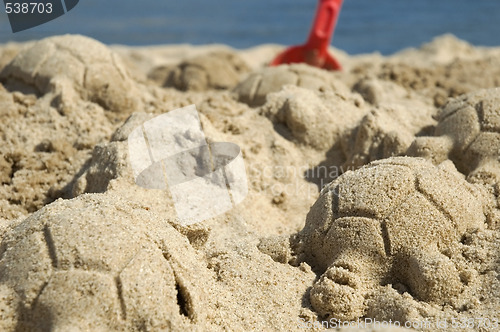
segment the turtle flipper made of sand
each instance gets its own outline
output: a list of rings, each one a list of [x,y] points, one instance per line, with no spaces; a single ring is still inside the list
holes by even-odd
[[[398,157],[374,162],[353,172],[347,172],[323,189],[319,198],[308,214],[305,227],[294,240],[299,259],[307,262],[321,275],[310,291],[310,301],[314,310],[323,316],[345,320],[354,320],[364,316],[367,311],[367,299],[384,286],[391,285],[401,293],[407,293],[416,300],[442,305],[451,303],[455,297],[463,291],[464,286],[460,278],[460,269],[447,254],[460,240],[464,234],[484,227],[485,219],[481,197],[473,185],[466,182],[458,172],[434,165],[420,158]]]
[[[423,157],[431,160],[436,164],[450,158],[459,170],[468,176],[469,180],[473,182],[489,183],[493,182],[498,183],[500,178],[500,87],[493,89],[481,90],[463,95],[449,102],[442,110],[439,116],[439,121],[433,137],[417,137],[408,151],[408,155]]]

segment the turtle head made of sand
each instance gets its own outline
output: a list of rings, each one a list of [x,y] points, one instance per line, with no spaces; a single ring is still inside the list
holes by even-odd
[[[459,170],[468,176],[469,181],[477,183],[500,183],[500,88],[481,90],[460,96],[450,101],[442,110],[438,118],[439,122],[432,137],[417,137],[409,149],[408,155],[426,158],[437,164],[447,159],[451,159]]]
[[[348,171],[323,189],[319,198],[309,212],[304,229],[291,241],[300,261],[306,261],[320,276],[311,289],[309,297],[313,309],[321,316],[345,320],[353,320],[365,316],[369,309],[370,299],[378,292],[388,287],[415,300],[438,305],[450,304],[465,288],[462,269],[451,257],[452,248],[456,248],[465,234],[484,228],[485,220],[481,195],[474,186],[465,181],[456,170],[440,166],[435,166],[421,158],[397,157],[374,162],[355,171]]]

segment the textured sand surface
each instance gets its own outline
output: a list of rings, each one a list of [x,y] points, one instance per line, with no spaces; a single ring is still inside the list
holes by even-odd
[[[300,331],[339,326],[338,321],[355,322],[341,331],[403,331],[405,324],[417,330],[436,331],[448,330],[491,331],[500,330],[500,87],[500,48],[476,48],[451,36],[442,36],[418,49],[409,49],[385,58],[377,54],[351,56],[336,50],[345,71],[332,73],[303,65],[268,67],[264,66],[282,48],[273,44],[240,51],[221,45],[197,47],[187,45],[138,48],[104,45],[87,37],[66,35],[24,44],[0,45],[0,331]],[[128,135],[138,126],[160,114],[195,103],[208,142],[235,142],[242,150],[250,192],[244,201],[228,212],[194,225],[181,225],[169,192],[137,187],[129,161]]]

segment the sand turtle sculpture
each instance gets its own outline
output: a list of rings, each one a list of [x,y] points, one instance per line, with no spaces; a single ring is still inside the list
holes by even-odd
[[[184,91],[203,91],[211,89],[216,89],[216,90],[233,88],[243,77],[251,71],[247,64],[236,52],[228,50],[219,50],[193,57],[182,62],[178,65],[172,68],[161,66],[155,68],[148,74],[149,78],[157,82],[166,87],[172,87]]]
[[[251,74],[237,85],[233,90],[237,95],[239,101],[247,104],[252,107],[262,106],[266,101],[266,96],[270,93],[280,91],[283,86],[288,85],[295,85],[304,88],[316,91],[331,91],[338,92],[343,95],[350,95],[350,92],[346,85],[335,79],[335,75],[330,72],[303,64],[294,64],[290,65],[282,65],[275,67],[267,67],[255,72]]]
[[[199,281],[211,283],[209,278],[197,262],[196,253],[187,240],[162,218],[142,207],[118,197],[105,194],[81,195],[73,200],[60,200],[43,208],[9,231],[0,244],[0,330],[5,331],[72,331],[76,330],[101,331],[149,331],[180,330],[193,331],[204,325],[206,317],[206,294]]]
[[[366,112],[365,108],[356,103],[356,99],[348,99],[332,92],[322,93],[292,85],[287,85],[278,92],[268,94],[266,103],[259,109],[260,113],[270,119],[273,123],[276,131],[286,138],[319,149],[328,150],[339,140],[346,128],[352,128],[357,124]]]
[[[82,99],[97,103],[106,109],[116,112],[123,112],[135,110],[139,101],[139,94],[135,83],[128,73],[120,58],[105,45],[93,39],[79,35],[62,35],[43,39],[23,50],[0,72],[0,81],[10,90],[17,90],[38,95],[44,95],[49,92],[54,92],[61,95],[61,101],[78,96]]]
[[[468,180],[477,183],[500,183],[500,88],[482,90],[462,95],[450,101],[441,111],[438,118],[438,123],[432,137],[417,137],[406,154],[413,156],[424,157],[437,164],[447,159],[451,159],[459,170],[468,176]]]
[[[305,227],[291,242],[297,253],[299,261],[307,261],[320,276],[310,291],[310,302],[319,315],[344,320],[354,320],[364,316],[367,311],[367,299],[384,285],[391,285],[401,293],[408,293],[416,300],[440,305],[449,303],[464,290],[465,286],[461,277],[461,266],[452,260],[447,253],[454,245],[459,245],[463,235],[485,227],[482,195],[475,187],[464,180],[456,170],[437,166],[421,158],[395,157],[371,163],[355,171],[348,171],[323,189],[319,198],[308,214]]]

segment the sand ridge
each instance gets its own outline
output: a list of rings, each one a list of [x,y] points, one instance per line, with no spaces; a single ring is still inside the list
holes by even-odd
[[[12,44],[1,47],[0,108],[0,329],[7,331],[62,331],[72,327],[80,330],[125,331],[197,330],[202,331],[290,331],[341,320],[366,320],[413,322],[416,329],[438,331],[437,322],[468,321],[462,330],[491,331],[500,305],[500,251],[497,126],[499,89],[496,72],[499,49],[476,48],[451,36],[440,37],[418,49],[406,50],[386,58],[376,54],[353,56],[338,52],[345,71],[333,73],[302,65],[264,67],[281,48],[273,45],[238,51],[225,46],[172,46],[145,48],[109,47],[87,37],[66,35],[20,45]],[[208,142],[232,142],[240,146],[245,163],[250,193],[244,201],[229,212],[195,225],[181,226],[168,193],[136,186],[128,158],[127,137],[134,128],[162,113],[195,103]],[[367,326],[366,331],[395,331],[399,328]],[[416,326],[428,320],[431,325]]]

